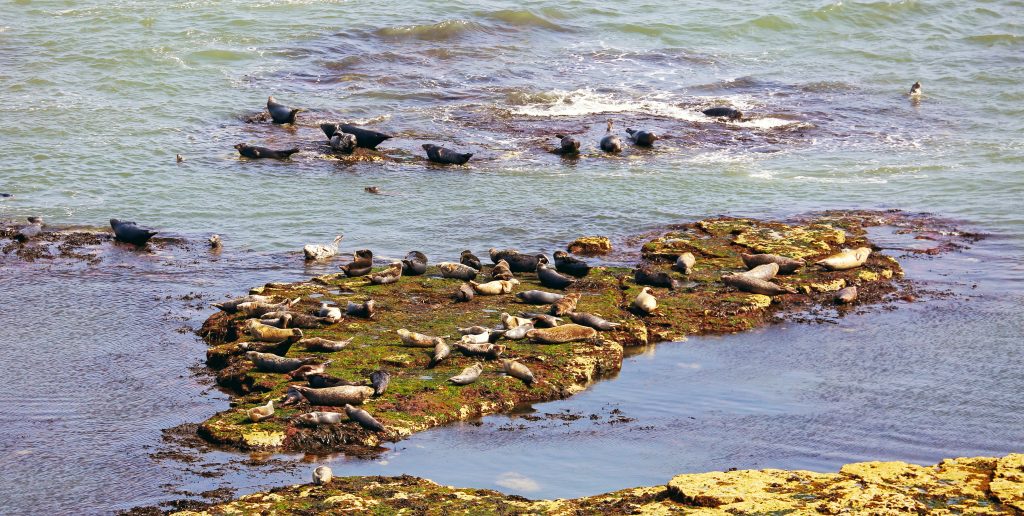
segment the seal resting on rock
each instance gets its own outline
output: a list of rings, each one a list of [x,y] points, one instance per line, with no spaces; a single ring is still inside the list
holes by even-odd
[[[39,235],[42,231],[43,222],[41,217],[27,217],[29,225],[22,227],[14,237],[15,240],[22,243],[26,242],[32,238]]]
[[[774,278],[777,274],[779,270],[778,264],[774,263],[768,263],[759,265],[741,274],[747,277],[768,281]]]
[[[562,319],[546,313],[532,312],[520,312],[519,316],[527,318],[538,328],[552,328],[558,326]]]
[[[502,362],[504,372],[509,376],[523,381],[527,387],[532,387],[532,385],[536,380],[531,370],[524,365],[514,360],[505,359]]]
[[[475,296],[475,292],[472,286],[467,283],[463,283],[458,290],[454,296],[455,300],[459,302],[467,302],[472,300]]]
[[[586,262],[574,257],[563,251],[554,251],[554,258],[556,271],[578,277],[583,277],[587,276],[591,268]]]
[[[696,261],[694,255],[691,253],[687,252],[679,255],[676,260],[674,265],[677,270],[687,275],[691,273]]]
[[[422,347],[426,348],[433,347],[440,343],[444,343],[445,341],[443,337],[435,337],[420,333],[410,331],[404,328],[402,328],[396,331],[404,345],[414,347]]]
[[[331,320],[331,324],[342,319],[342,314],[339,307],[331,306],[326,302],[321,302],[321,303],[316,313],[317,316]]]
[[[607,126],[606,135],[600,141],[600,147],[604,152],[614,153],[621,152],[622,146],[620,138],[612,133],[613,122],[609,119],[607,122]]]
[[[389,373],[383,370],[377,370],[370,374],[370,381],[374,396],[380,396],[385,392],[389,384],[391,377]]]
[[[434,144],[423,144],[422,148],[426,151],[429,161],[441,164],[450,164],[461,165],[467,163],[474,153],[459,153]]]
[[[851,286],[839,290],[834,294],[834,299],[837,304],[847,304],[852,303],[858,298],[858,291],[856,286]]]
[[[544,264],[539,264],[536,271],[541,284],[544,286],[549,288],[564,289],[576,282],[575,279],[560,273],[555,270],[548,267]]]
[[[710,117],[725,117],[729,119],[736,120],[740,119],[744,116],[741,111],[728,107],[713,107],[702,111],[703,114]]]
[[[634,270],[634,282],[640,285],[648,285],[673,289],[682,288],[683,282],[673,278],[666,272],[658,271],[648,267],[641,266]]]
[[[251,337],[258,341],[269,342],[278,342],[287,339],[297,337],[301,339],[302,335],[301,329],[296,328],[284,329],[265,324],[255,319],[251,319],[246,322],[246,328]]]
[[[565,295],[537,290],[530,290],[528,291],[520,292],[516,294],[516,297],[525,302],[531,304],[552,304],[563,298]]]
[[[268,419],[274,415],[274,407],[273,400],[269,400],[266,405],[254,407],[247,410],[247,415],[250,420],[255,423]]]
[[[633,302],[631,306],[643,314],[652,314],[657,308],[657,300],[653,294],[653,290],[649,287],[643,287]]]
[[[828,270],[846,270],[856,268],[861,266],[866,262],[872,251],[867,246],[855,249],[847,249],[821,260],[817,261],[816,264]]]
[[[332,480],[333,476],[332,472],[330,468],[326,466],[318,466],[314,471],[312,477],[314,485],[323,485],[328,483]]]
[[[583,326],[587,326],[602,331],[608,331],[620,326],[620,323],[613,323],[602,318],[596,315],[580,312],[573,312],[568,314],[571,320],[575,323]]]
[[[333,406],[343,406],[346,404],[361,404],[374,393],[373,387],[363,386],[339,386],[316,389],[304,386],[294,386],[312,405]]]
[[[490,277],[494,280],[510,280],[514,278],[514,276],[508,263],[506,260],[503,259],[498,261],[498,263],[494,265],[490,271]]]
[[[267,109],[274,124],[294,124],[296,116],[300,109],[294,109],[279,103],[276,100],[273,96],[268,96]]]
[[[466,368],[459,374],[448,379],[450,382],[456,385],[467,385],[476,381],[479,377],[483,370],[483,365],[478,362]]]
[[[273,150],[265,147],[251,146],[244,143],[239,143],[233,146],[238,151],[241,156],[252,159],[268,158],[277,159],[288,159],[291,155],[299,152],[298,148],[279,150]]]
[[[330,146],[333,151],[348,154],[354,152],[358,145],[356,136],[354,135],[342,132],[336,132],[330,139]]]
[[[528,332],[526,336],[534,342],[546,344],[557,344],[587,340],[591,339],[597,336],[597,331],[593,328],[573,323],[569,323],[551,328],[535,329]]]
[[[336,412],[314,411],[313,412],[305,413],[295,416],[296,421],[306,426],[333,425],[342,423],[341,414]]]
[[[569,135],[556,134],[555,137],[560,139],[560,145],[557,151],[559,154],[566,155],[574,155],[579,153],[580,143],[577,139]]]
[[[498,295],[511,293],[515,285],[519,285],[519,281],[514,278],[510,280],[497,280],[481,284],[474,281],[470,281],[468,282],[478,294],[487,295]]]
[[[471,250],[463,250],[460,256],[460,264],[468,266],[478,271],[482,269],[482,265],[479,258],[473,254]]]
[[[239,305],[246,303],[253,302],[271,303],[273,300],[273,296],[249,295],[229,300],[222,303],[213,303],[212,306],[225,312],[233,314],[237,312]]]
[[[410,251],[402,262],[402,275],[415,276],[424,274],[426,271],[428,260],[427,256],[423,253],[419,251]]]
[[[288,373],[304,365],[308,364],[315,359],[309,358],[286,358],[271,354],[252,351],[248,351],[245,356],[255,365],[257,369],[264,372],[279,373]]]
[[[507,348],[503,345],[498,345],[491,343],[482,343],[478,344],[470,343],[465,343],[461,341],[453,344],[454,348],[466,356],[482,356],[486,358],[495,359],[499,357]]]
[[[311,374],[324,374],[327,366],[332,362],[327,360],[326,362],[319,364],[305,364],[294,370],[287,373],[293,380],[299,380],[306,381]]]
[[[310,351],[333,352],[339,351],[345,348],[352,342],[353,338],[337,341],[317,337],[301,339],[298,343],[305,346],[306,349]]]
[[[363,249],[353,252],[353,261],[338,268],[348,277],[357,277],[366,275],[370,273],[372,269],[372,264],[373,254],[371,250],[367,249]]]
[[[550,311],[551,315],[556,316],[564,316],[574,311],[578,302],[581,297],[579,293],[571,293],[566,295],[561,299],[552,304]]]
[[[768,281],[752,277],[745,276],[744,274],[723,275],[722,280],[725,285],[735,288],[740,291],[771,296],[795,293],[795,290],[777,285]]]
[[[443,278],[452,278],[466,281],[474,279],[477,275],[477,270],[471,267],[459,263],[449,262],[442,262],[438,264],[438,268]]]
[[[511,271],[515,273],[528,272],[535,272],[539,264],[549,264],[547,257],[542,254],[532,255],[525,254],[513,249],[500,250],[495,248],[490,248],[489,253],[492,263],[497,264],[503,259],[507,262]]]
[[[442,340],[435,345],[433,355],[427,367],[428,369],[434,367],[450,355],[451,351],[450,347]]]
[[[776,263],[779,267],[778,274],[791,274],[806,264],[803,260],[795,259],[773,254],[751,254],[741,253],[740,256],[745,266],[749,269],[751,269],[757,266],[769,263]]]
[[[359,127],[351,124],[342,124],[324,123],[319,126],[330,140],[338,130],[356,137],[358,147],[371,149],[375,149],[381,143],[389,139],[393,138],[393,136],[373,130],[365,129]]]
[[[346,308],[346,314],[349,315],[362,318],[371,319],[375,312],[375,301],[371,299],[361,304],[349,301]]]
[[[503,338],[510,340],[520,340],[526,337],[529,331],[533,330],[535,327],[532,321],[520,325],[512,329],[505,330],[502,335]]]
[[[306,374],[306,380],[309,386],[315,388],[321,388],[341,386],[360,386],[364,383],[350,381],[326,374],[321,373]]]
[[[114,232],[116,240],[139,246],[144,246],[157,232],[152,230],[139,228],[135,222],[129,221],[123,221],[113,218],[109,222]]]
[[[384,426],[365,410],[354,407],[351,405],[346,404],[344,409],[349,419],[357,423],[364,428],[374,432],[382,432],[385,430]]]
[[[331,244],[326,245],[322,244],[308,244],[303,247],[303,251],[306,261],[321,260],[335,256],[338,252],[339,244],[343,237],[342,235],[337,235],[334,239]]]
[[[371,284],[380,285],[389,284],[398,282],[402,275],[403,269],[403,263],[400,261],[394,261],[385,270],[369,275],[369,280]]]
[[[627,128],[626,131],[635,145],[645,147],[651,147],[658,138],[655,133],[642,130],[635,130],[631,128]]]

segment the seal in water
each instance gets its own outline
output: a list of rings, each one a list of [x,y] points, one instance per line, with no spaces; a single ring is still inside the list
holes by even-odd
[[[371,299],[361,304],[349,301],[346,308],[346,314],[352,316],[370,319],[373,317],[375,310],[375,301]]]
[[[490,271],[491,280],[510,280],[515,279],[508,262],[503,259],[498,261],[498,263],[494,265]]]
[[[391,377],[389,373],[383,370],[377,370],[370,374],[370,383],[374,391],[373,396],[381,396],[386,390],[389,384]]]
[[[914,96],[920,96],[922,92],[921,87],[921,83],[917,80],[912,86],[910,89],[909,95]]]
[[[323,373],[314,373],[312,374],[307,374],[306,379],[310,387],[317,388],[321,388],[341,386],[357,386],[364,385],[360,382],[355,382],[349,381]]]
[[[339,351],[345,348],[352,342],[353,338],[337,341],[317,337],[301,339],[298,343],[305,346],[306,349],[310,351],[333,352]]]
[[[871,249],[867,247],[862,247],[855,249],[846,249],[841,252],[816,262],[816,264],[828,270],[846,270],[856,268],[862,266],[867,260],[871,253]]]
[[[803,260],[795,259],[773,254],[751,254],[741,253],[740,256],[745,266],[749,269],[751,269],[757,266],[769,263],[776,263],[779,267],[778,274],[791,274],[806,264]]]
[[[380,285],[389,284],[398,282],[402,275],[403,269],[403,263],[400,261],[394,261],[383,271],[369,275],[369,280],[371,284]]]
[[[288,373],[289,376],[294,380],[299,380],[306,381],[311,374],[324,374],[327,366],[333,361],[327,361],[320,364],[306,364]]]
[[[585,277],[589,272],[591,267],[584,261],[571,256],[564,251],[554,251],[554,257],[555,267],[557,271],[577,277]]]
[[[657,308],[657,300],[653,294],[653,290],[649,287],[643,287],[642,289],[633,302],[631,306],[643,314],[652,314]]]
[[[451,351],[450,347],[442,340],[435,345],[433,355],[427,367],[428,369],[434,367],[450,355]]]
[[[573,284],[576,280],[560,273],[555,270],[548,267],[544,264],[540,264],[537,268],[537,274],[541,284],[544,286],[549,288],[564,289]]]
[[[300,424],[307,426],[332,425],[341,424],[341,414],[336,412],[327,412],[315,411],[295,416],[295,420]]]
[[[410,331],[404,328],[400,328],[396,332],[405,346],[418,347],[422,347],[426,348],[435,346],[439,343],[443,343],[445,342],[443,337],[435,337],[420,333]]]
[[[475,292],[471,285],[467,283],[463,283],[458,290],[454,296],[456,301],[461,302],[467,302],[472,300],[475,296]]]
[[[530,319],[537,328],[552,328],[558,326],[562,319],[549,314],[534,312],[521,312],[519,315]]]
[[[409,276],[416,276],[424,274],[426,271],[428,260],[427,256],[423,253],[419,251],[410,251],[402,262],[402,274]]]
[[[592,339],[597,336],[597,330],[592,327],[571,323],[550,328],[536,329],[527,332],[526,336],[534,342],[546,344],[557,344],[587,340]]]
[[[498,280],[485,283],[478,283],[474,281],[470,281],[468,282],[478,294],[485,295],[497,295],[511,293],[515,285],[519,285],[519,281],[514,278],[510,280]]]
[[[858,291],[856,286],[851,286],[839,290],[834,294],[834,299],[837,304],[848,304],[853,302],[857,299]]]
[[[713,107],[702,111],[703,114],[710,117],[725,117],[729,119],[736,120],[740,119],[744,116],[741,111],[728,107]]]
[[[353,252],[353,261],[338,268],[348,277],[354,277],[363,276],[369,274],[372,269],[372,264],[373,254],[371,250],[367,249],[363,249]]]
[[[343,406],[346,404],[362,404],[364,400],[370,397],[375,392],[373,388],[366,386],[339,386],[316,389],[304,386],[294,386],[312,405],[339,406]]]
[[[593,314],[578,312],[573,312],[568,314],[572,321],[577,324],[590,327],[602,331],[608,331],[620,326],[620,323],[613,323]]]
[[[42,228],[43,222],[41,217],[28,217],[27,219],[29,225],[22,227],[14,237],[16,241],[24,243],[38,235],[42,232]]]
[[[374,194],[378,194],[378,195],[382,193],[379,187],[377,186],[367,186],[369,187],[364,187],[364,191],[367,193]]]
[[[321,302],[321,303],[317,311],[317,316],[333,320],[332,323],[338,321],[343,317],[339,307],[331,306],[326,302]]]
[[[296,416],[294,417],[299,423],[307,426],[330,425],[341,424],[341,414],[336,412],[330,412],[314,411]]]
[[[330,147],[336,152],[340,152],[346,154],[351,154],[357,147],[357,140],[356,136],[348,133],[340,132],[336,132],[330,139]]]
[[[696,262],[694,255],[688,251],[679,255],[676,260],[674,265],[677,270],[687,275],[691,273]]]
[[[483,365],[478,362],[466,368],[459,374],[448,379],[450,382],[456,385],[467,385],[476,381],[479,377],[483,370]]]
[[[272,95],[267,100],[267,109],[274,124],[294,124],[296,115],[301,109],[293,109],[277,102]]]
[[[606,135],[600,141],[600,147],[603,151],[613,153],[621,152],[622,148],[621,141],[618,136],[612,134],[612,129],[613,123],[610,118],[607,122],[607,126]]]
[[[422,148],[426,151],[429,161],[441,164],[452,164],[461,165],[466,163],[473,155],[473,153],[460,153],[432,144],[423,144]]]
[[[176,154],[176,161],[177,163],[181,163],[185,161],[185,159],[182,155],[178,154]]]
[[[122,221],[112,218],[110,224],[114,232],[116,240],[142,247],[158,232],[147,229],[139,228],[134,221]]]
[[[516,297],[528,304],[552,304],[565,297],[561,294],[560,294],[536,290],[531,290],[527,291],[516,293]]]
[[[351,405],[346,404],[344,409],[350,420],[354,421],[364,428],[374,432],[382,432],[386,429],[384,426],[365,410],[354,407]]]
[[[654,142],[659,139],[655,133],[642,130],[635,130],[631,128],[627,128],[626,131],[634,144],[638,146],[649,147],[653,146]]]
[[[438,264],[438,268],[443,278],[452,278],[466,281],[474,279],[477,275],[477,270],[461,263],[447,262],[442,262]]]
[[[532,387],[532,385],[535,381],[535,377],[528,367],[514,360],[505,359],[502,362],[504,372],[509,376],[516,378],[524,382],[527,387]]]
[[[251,146],[244,143],[239,143],[233,146],[238,151],[241,156],[252,159],[268,158],[277,159],[287,159],[293,154],[298,153],[300,149],[296,148],[281,150],[273,150],[268,148],[256,146]]]
[[[313,483],[316,485],[323,485],[328,483],[332,480],[333,476],[332,472],[330,468],[326,466],[318,466],[314,471],[312,477]]]
[[[247,410],[247,415],[251,421],[255,423],[268,419],[274,415],[274,407],[273,400],[269,400],[266,405],[254,407]]]
[[[365,129],[349,124],[321,124],[321,128],[330,140],[339,129],[345,133],[355,135],[357,141],[358,147],[371,149],[375,149],[378,145],[386,140],[393,138],[393,136],[376,131]]]
[[[221,237],[217,234],[212,234],[209,239],[209,243],[212,250],[217,250],[221,249],[222,245],[222,241]]]
[[[794,289],[780,286],[765,280],[746,276],[742,274],[723,275],[722,279],[723,283],[738,290],[751,293],[771,296],[796,293]]]
[[[646,267],[642,266],[635,269],[634,274],[634,283],[641,285],[648,285],[673,289],[681,288],[684,283],[671,277],[667,272],[659,271]]]
[[[579,153],[580,143],[577,139],[569,135],[556,134],[555,137],[560,139],[560,146],[557,152],[563,155],[574,155]]]
[[[467,266],[471,267],[479,271],[483,268],[479,258],[472,253],[472,251],[467,249],[463,251],[460,256],[460,263]]]
[[[526,337],[528,332],[534,329],[535,327],[532,321],[520,325],[512,329],[505,330],[501,337],[510,340],[520,340]]]
[[[580,293],[569,293],[561,299],[552,304],[550,311],[551,315],[558,316],[564,316],[574,311],[580,298]]]
[[[320,244],[308,244],[303,247],[303,251],[306,261],[321,260],[335,256],[338,252],[339,244],[343,237],[343,235],[337,235],[334,239],[331,244],[326,245]]]
[[[461,341],[453,344],[454,348],[466,356],[482,356],[486,358],[494,359],[498,358],[506,349],[504,345],[498,345],[491,343],[481,343],[477,344],[471,343],[463,343]]]
[[[286,358],[271,354],[252,351],[248,351],[245,356],[255,365],[257,369],[264,372],[279,373],[288,373],[304,365],[308,364],[315,359],[309,358]]]

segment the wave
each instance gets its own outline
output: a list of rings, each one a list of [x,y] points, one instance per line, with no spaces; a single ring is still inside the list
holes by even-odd
[[[508,24],[516,27],[539,28],[560,32],[567,32],[571,30],[551,21],[546,18],[527,10],[500,10],[498,11],[477,13],[479,16]]]
[[[478,23],[466,20],[446,20],[438,23],[384,28],[376,30],[377,35],[386,39],[412,39],[428,41],[450,41],[471,33],[486,32],[486,27]]]

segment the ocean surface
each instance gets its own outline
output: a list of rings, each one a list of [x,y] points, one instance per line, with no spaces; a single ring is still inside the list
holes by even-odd
[[[0,168],[0,219],[40,215],[49,223],[103,226],[110,217],[125,218],[195,242],[218,232],[226,242],[224,254],[159,246],[144,254],[112,246],[95,266],[5,262],[0,271],[0,329],[8,372],[0,396],[0,514],[106,513],[227,487],[240,493],[306,480],[314,464],[329,461],[337,474],[415,474],[447,483],[546,497],[578,496],[665,480],[674,473],[741,467],[796,467],[827,471],[853,460],[887,459],[932,462],[946,456],[1024,451],[1020,341],[1024,341],[1024,209],[1024,2],[596,2],[90,1],[14,0],[0,8],[0,95],[7,112],[0,134],[6,152]],[[542,419],[525,414],[436,429],[389,447],[379,458],[253,457],[212,450],[195,463],[166,458],[163,429],[204,419],[228,403],[200,371],[205,347],[191,332],[210,312],[209,303],[266,281],[297,280],[335,267],[302,265],[300,247],[344,233],[343,251],[367,247],[380,256],[399,256],[414,248],[438,259],[498,245],[550,252],[581,234],[603,234],[621,242],[643,231],[714,215],[781,217],[840,207],[935,213],[987,237],[962,253],[906,259],[907,275],[937,293],[892,309],[870,309],[827,324],[786,324],[747,334],[666,344],[628,359],[620,376],[569,400],[534,407]],[[376,152],[338,158],[329,152],[319,122],[359,123],[396,135]],[[609,118],[622,138],[626,127],[650,129],[665,137],[652,149],[631,148],[613,157],[596,149]],[[294,128],[246,121],[264,108],[267,96],[303,109]],[[425,162],[423,142],[476,154],[466,167],[441,167]],[[302,149],[288,161],[241,161],[233,144]],[[584,144],[577,160],[554,155],[555,133],[574,133]],[[747,118],[733,123],[707,118],[699,111],[721,104],[741,109]],[[907,96],[914,80],[924,85],[920,99]],[[387,195],[364,193],[373,184]]]

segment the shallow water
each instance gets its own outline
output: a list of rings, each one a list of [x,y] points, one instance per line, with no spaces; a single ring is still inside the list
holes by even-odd
[[[508,418],[434,430],[399,444],[378,462],[349,461],[335,473],[412,473],[459,485],[476,485],[536,496],[571,496],[663,480],[673,473],[748,466],[831,469],[848,460],[888,458],[929,462],[947,455],[1010,452],[1020,440],[1019,355],[1021,284],[1023,123],[1020,2],[762,2],[724,7],[716,2],[489,2],[373,4],[330,1],[197,2],[20,0],[7,5],[0,23],[0,90],[12,116],[0,128],[7,155],[0,170],[0,218],[41,214],[50,222],[100,225],[114,215],[194,239],[220,232],[228,249],[216,262],[198,250],[141,256],[113,250],[98,267],[29,266],[0,268],[0,327],[14,368],[0,397],[0,504],[6,512],[101,512],[175,498],[175,490],[202,491],[225,484],[250,489],[306,478],[305,466],[274,469],[252,465],[212,480],[186,472],[199,467],[148,457],[162,446],[159,429],[201,420],[224,407],[226,399],[188,369],[202,360],[203,346],[177,328],[198,326],[210,300],[263,282],[308,277],[294,250],[344,232],[343,250],[371,247],[381,256],[398,256],[415,247],[437,257],[501,245],[549,251],[582,234],[605,234],[619,239],[666,224],[719,214],[772,217],[831,208],[900,208],[951,216],[992,235],[968,253],[916,262],[914,275],[958,295],[844,318],[836,325],[789,325],[756,333],[668,345],[629,360],[619,378],[570,400],[538,408],[543,412],[571,411],[587,416],[568,425],[519,420],[528,430],[501,431]],[[373,163],[328,156],[317,122],[356,121],[396,134]],[[668,136],[653,150],[630,149],[612,158],[595,150],[609,117],[618,131],[635,124]],[[306,110],[296,128],[244,123],[270,95]],[[419,146],[428,140],[477,153],[469,167],[442,168],[425,163]],[[304,150],[288,162],[241,162],[231,146],[239,141]],[[548,153],[555,132],[574,132],[585,142],[582,158],[570,161]],[[705,119],[698,109],[729,104],[752,117],[738,124]],[[553,464],[591,465],[595,475],[559,479]],[[464,478],[437,463],[479,456]],[[925,85],[919,103],[905,96],[914,79]],[[613,448],[612,472],[591,451]],[[603,423],[616,407],[634,422]],[[514,461],[497,455],[495,442],[523,457]],[[393,195],[367,195],[368,184]],[[653,393],[644,385],[671,385]]]

